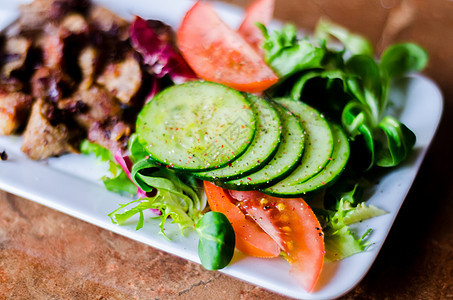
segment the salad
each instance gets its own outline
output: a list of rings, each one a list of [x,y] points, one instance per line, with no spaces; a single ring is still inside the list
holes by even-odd
[[[240,28],[236,31],[224,24],[209,3],[198,2],[188,11],[177,33],[178,48],[187,63],[203,81],[193,81],[169,87],[157,95],[143,108],[138,117],[136,132],[127,157],[134,164],[122,168],[140,190],[156,193],[125,205],[139,204],[134,207],[123,206],[110,214],[112,221],[120,224],[135,214],[140,214],[137,230],[143,225],[143,210],[159,209],[163,225],[168,216],[183,229],[194,226],[200,238],[199,254],[202,264],[210,270],[227,266],[235,248],[249,255],[268,258],[282,256],[290,263],[292,273],[307,291],[313,290],[325,260],[339,260],[367,249],[368,230],[362,237],[355,237],[347,225],[387,213],[377,207],[366,205],[362,197],[366,175],[378,168],[395,167],[405,159],[415,143],[415,134],[387,112],[389,104],[388,91],[391,79],[423,68],[428,60],[424,50],[412,43],[394,45],[385,50],[377,63],[369,41],[327,20],[321,20],[315,34],[316,38],[301,37],[291,24],[270,32],[263,23],[268,23],[272,14],[273,1],[255,1],[250,7]],[[196,179],[201,179],[211,212],[205,213],[206,208],[200,200]],[[342,44],[339,51],[328,44],[334,38]],[[183,203],[178,206],[175,202],[176,197]]]
[[[111,175],[103,179],[107,188],[117,192],[137,194],[137,198],[109,214],[113,222],[121,224],[138,214],[137,230],[145,223],[144,212],[151,209],[161,221],[161,233],[165,235],[164,225],[169,217],[180,226],[182,234],[194,228],[200,237],[199,254],[202,264],[209,269],[220,269],[229,264],[235,248],[247,254],[259,257],[283,256],[290,264],[292,273],[307,291],[312,290],[318,279],[324,260],[338,260],[367,249],[367,234],[356,238],[349,229],[350,224],[386,213],[375,206],[367,206],[362,197],[367,177],[384,167],[395,167],[406,158],[415,142],[415,136],[410,129],[389,114],[388,91],[391,79],[424,68],[428,59],[423,49],[413,44],[398,44],[387,49],[376,63],[370,44],[364,39],[327,20],[321,20],[314,38],[300,36],[293,26],[287,25],[274,32],[265,28],[272,16],[273,1],[255,1],[249,9],[240,29],[236,31],[225,25],[207,2],[197,2],[186,14],[175,40],[171,39],[171,28],[159,22],[136,17],[130,27],[131,46],[140,54],[140,63],[160,79],[149,94],[148,101],[138,115],[135,132],[128,140],[126,149],[107,149],[88,139],[82,142],[80,149],[84,153],[94,153],[110,164]],[[341,42],[340,50],[328,42],[334,39]]]

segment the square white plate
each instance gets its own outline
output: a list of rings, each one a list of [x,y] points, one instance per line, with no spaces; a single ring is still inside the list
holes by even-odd
[[[289,274],[289,265],[282,259],[261,259],[244,256],[237,252],[231,265],[220,271],[275,292],[295,298],[306,299],[323,299],[339,297],[353,288],[365,275],[374,261],[413,182],[437,128],[442,114],[443,102],[441,93],[437,86],[427,78],[418,75],[399,80],[394,86],[391,92],[391,97],[397,104],[405,104],[400,115],[401,121],[414,131],[417,137],[415,148],[410,158],[398,168],[391,170],[377,182],[373,189],[368,191],[369,198],[368,203],[373,204],[389,212],[388,214],[363,222],[352,228],[359,236],[369,228],[374,228],[370,240],[373,244],[367,251],[338,262],[325,263],[319,282],[312,293],[306,293]],[[167,234],[174,239],[170,242],[158,234],[157,220],[147,220],[143,229],[135,231],[135,224],[119,226],[112,224],[107,214],[117,208],[119,203],[127,203],[129,199],[107,191],[97,179],[104,173],[102,166],[96,165],[94,158],[78,155],[68,155],[39,162],[29,160],[20,150],[21,137],[0,137],[0,151],[6,150],[9,159],[0,163],[0,189],[19,195],[101,227],[194,262],[199,263],[197,252],[198,237],[192,232],[186,237],[181,237],[177,228],[169,224],[166,228]],[[195,2],[188,0],[172,0],[160,1],[138,0],[97,0],[96,2],[129,19],[134,15],[162,20],[176,28],[187,9]],[[221,17],[229,24],[236,27],[244,15],[241,9],[222,3],[214,3]],[[17,17],[17,3],[26,1],[18,0],[0,4],[0,20],[9,20],[0,24],[0,28]]]

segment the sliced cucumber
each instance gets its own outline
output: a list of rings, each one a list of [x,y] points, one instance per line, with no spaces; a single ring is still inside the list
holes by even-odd
[[[263,189],[263,193],[272,194],[279,194],[281,190],[286,190],[287,187],[304,182],[315,175],[320,172],[329,161],[333,148],[333,139],[332,132],[328,123],[322,115],[318,111],[304,103],[290,99],[282,98],[276,100],[299,118],[299,120],[306,133],[305,150],[300,164],[290,175],[273,186]]]
[[[282,138],[276,153],[274,157],[270,160],[268,164],[258,171],[245,177],[235,180],[224,182],[218,182],[219,185],[229,189],[240,190],[255,190],[270,186],[283,178],[289,174],[298,166],[304,150],[304,133],[299,121],[295,116],[279,104],[273,103],[282,121]]]
[[[250,104],[241,93],[223,85],[207,82],[189,82],[184,84],[172,86],[159,94],[144,107],[138,116],[136,130],[146,149],[152,158],[175,169],[191,171],[204,171],[225,166],[244,152],[252,141],[255,131],[255,116]]]
[[[267,100],[247,93],[246,97],[252,105],[256,115],[256,130],[254,138],[251,144],[243,154],[238,158],[230,163],[226,167],[206,172],[198,172],[194,174],[197,178],[210,181],[218,180],[230,180],[242,177],[252,173],[261,168],[271,159],[275,153],[280,142],[281,134],[281,123],[280,118],[273,106]]]
[[[350,153],[349,143],[347,138],[341,127],[333,123],[331,126],[334,138],[334,148],[332,154],[332,158],[322,171],[313,177],[302,183],[283,187],[273,191],[271,195],[283,197],[289,197],[302,196],[307,193],[326,187],[340,176],[348,161]]]

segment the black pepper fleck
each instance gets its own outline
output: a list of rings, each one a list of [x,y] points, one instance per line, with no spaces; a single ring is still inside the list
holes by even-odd
[[[0,154],[0,160],[5,161],[8,159],[8,156],[5,150],[3,150]]]

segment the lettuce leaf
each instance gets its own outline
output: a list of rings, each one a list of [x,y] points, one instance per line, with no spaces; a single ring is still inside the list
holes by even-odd
[[[184,229],[193,227],[195,224],[191,217],[187,214],[187,209],[182,205],[179,197],[180,195],[164,190],[157,190],[155,196],[151,197],[146,197],[135,200],[125,204],[120,204],[120,208],[110,213],[109,216],[114,224],[122,225],[134,215],[139,214],[139,219],[136,226],[136,231],[142,228],[144,224],[144,210],[157,209],[161,212],[160,216],[155,216],[161,219],[160,226],[160,233],[168,238],[165,232],[165,223],[169,216],[171,218],[173,223],[177,223],[181,229],[181,233],[184,234]],[[129,209],[127,207],[138,202],[136,206]]]
[[[323,229],[325,236],[326,259],[330,261],[339,260],[363,251],[370,245],[367,239],[371,233],[372,229],[367,230],[360,238],[356,238],[354,234],[350,229],[349,225],[363,221],[367,219],[379,216],[387,213],[387,212],[372,205],[367,206],[362,200],[363,192],[363,188],[358,184],[353,185],[352,189],[346,190],[346,182],[338,182],[329,191],[330,195],[337,198],[336,203],[329,206],[329,209],[317,208],[315,212],[319,219],[323,220]]]
[[[84,140],[81,144],[80,149],[81,153],[86,155],[93,154],[97,157],[100,162],[104,162],[108,164],[108,168],[109,174],[104,176],[101,178],[107,190],[117,193],[125,192],[134,196],[137,192],[137,186],[132,182],[130,180],[128,176],[124,171],[122,167],[116,163],[116,161],[114,157],[109,150],[97,144],[89,142],[88,140]]]
[[[263,48],[265,51],[265,60],[280,77],[288,77],[294,74],[302,71],[321,67],[321,63],[324,56],[324,51],[319,47],[315,46],[307,40],[298,40],[296,28],[292,25],[286,25],[279,31],[275,31],[269,34],[264,25],[259,25],[265,38]]]
[[[154,189],[158,191],[166,191],[171,194],[178,197],[180,206],[195,222],[200,218],[202,210],[204,210],[206,203],[201,200],[200,190],[191,182],[186,183],[173,171],[161,166],[148,158],[144,158],[133,165],[131,176],[135,183],[142,189],[147,192],[151,191]]]
[[[369,56],[373,56],[373,47],[371,43],[365,38],[359,35],[352,33],[345,28],[325,18],[321,18],[316,27],[315,36],[320,39],[326,41],[330,40],[330,37],[334,37],[340,41],[348,51],[354,55],[361,54]]]
[[[130,137],[128,148],[129,156],[127,156],[133,166],[130,169],[130,179],[139,190],[144,192],[138,194],[139,199],[120,205],[120,208],[109,214],[114,223],[122,224],[134,215],[139,214],[139,219],[136,229],[143,228],[144,216],[143,212],[148,209],[158,211],[161,219],[161,232],[165,237],[164,225],[167,218],[170,217],[173,223],[177,223],[183,233],[184,229],[195,225],[197,221],[201,218],[202,212],[206,206],[206,202],[201,196],[201,190],[196,181],[191,175],[181,175],[160,165],[149,157],[141,143],[138,136],[134,135]],[[134,207],[129,209],[126,208],[135,203],[139,203]]]
[[[279,84],[267,92],[274,96],[288,96],[303,101],[315,107],[332,119],[340,122],[351,140],[359,149],[358,153],[368,153],[368,155],[354,156],[354,160],[361,160],[353,165],[360,172],[368,171],[374,167],[395,167],[407,158],[415,143],[416,138],[414,133],[394,116],[388,114],[388,92],[392,78],[404,76],[408,73],[421,71],[427,64],[428,56],[425,50],[413,43],[403,43],[390,46],[383,53],[379,62],[376,61],[371,43],[365,38],[349,31],[345,28],[326,19],[321,19],[316,28],[317,42],[304,37],[299,37],[296,28],[291,25],[286,25],[281,29],[269,33],[264,25],[259,25],[264,37],[263,47],[266,61],[280,77]],[[339,51],[336,45],[328,47],[328,43],[333,37],[343,45]]]
[[[162,167],[148,158],[147,154],[136,135],[131,135],[128,146],[128,155],[123,155],[119,153],[112,155],[110,151],[97,144],[84,140],[81,146],[81,153],[86,154],[94,153],[100,161],[108,163],[110,174],[101,178],[108,190],[119,193],[125,192],[132,195],[137,194],[139,199],[122,205],[109,215],[114,223],[122,224],[134,215],[139,213],[139,220],[136,229],[143,227],[144,217],[143,212],[149,209],[153,210],[156,216],[161,217],[161,233],[165,235],[163,230],[165,220],[170,216],[174,223],[178,223],[182,231],[186,228],[194,225],[201,216],[201,212],[206,208],[206,202],[200,195],[201,191],[195,179],[188,175],[181,175],[182,181],[174,172]],[[135,207],[128,209],[133,203],[138,203]]]
[[[364,202],[360,203],[355,207],[347,207],[348,203],[345,201],[345,210],[344,208],[345,213],[343,217],[343,220],[346,225],[349,225],[355,223],[361,222],[368,219],[386,214],[389,213],[388,212],[377,207],[373,205],[367,206]]]
[[[325,238],[325,245],[326,249],[325,260],[332,261],[341,260],[352,255],[359,253],[365,250],[369,245],[369,243],[365,241],[372,229],[369,229],[360,239],[356,239],[353,234],[347,226],[344,226],[339,229],[334,231],[324,230]]]
[[[182,83],[188,80],[196,79],[197,77],[183,58],[175,45],[174,32],[170,26],[158,20],[145,20],[137,16],[130,27],[131,37],[131,42],[136,51],[141,54],[144,63],[148,68],[149,72],[158,78],[161,78],[167,75],[171,78],[174,83]]]

